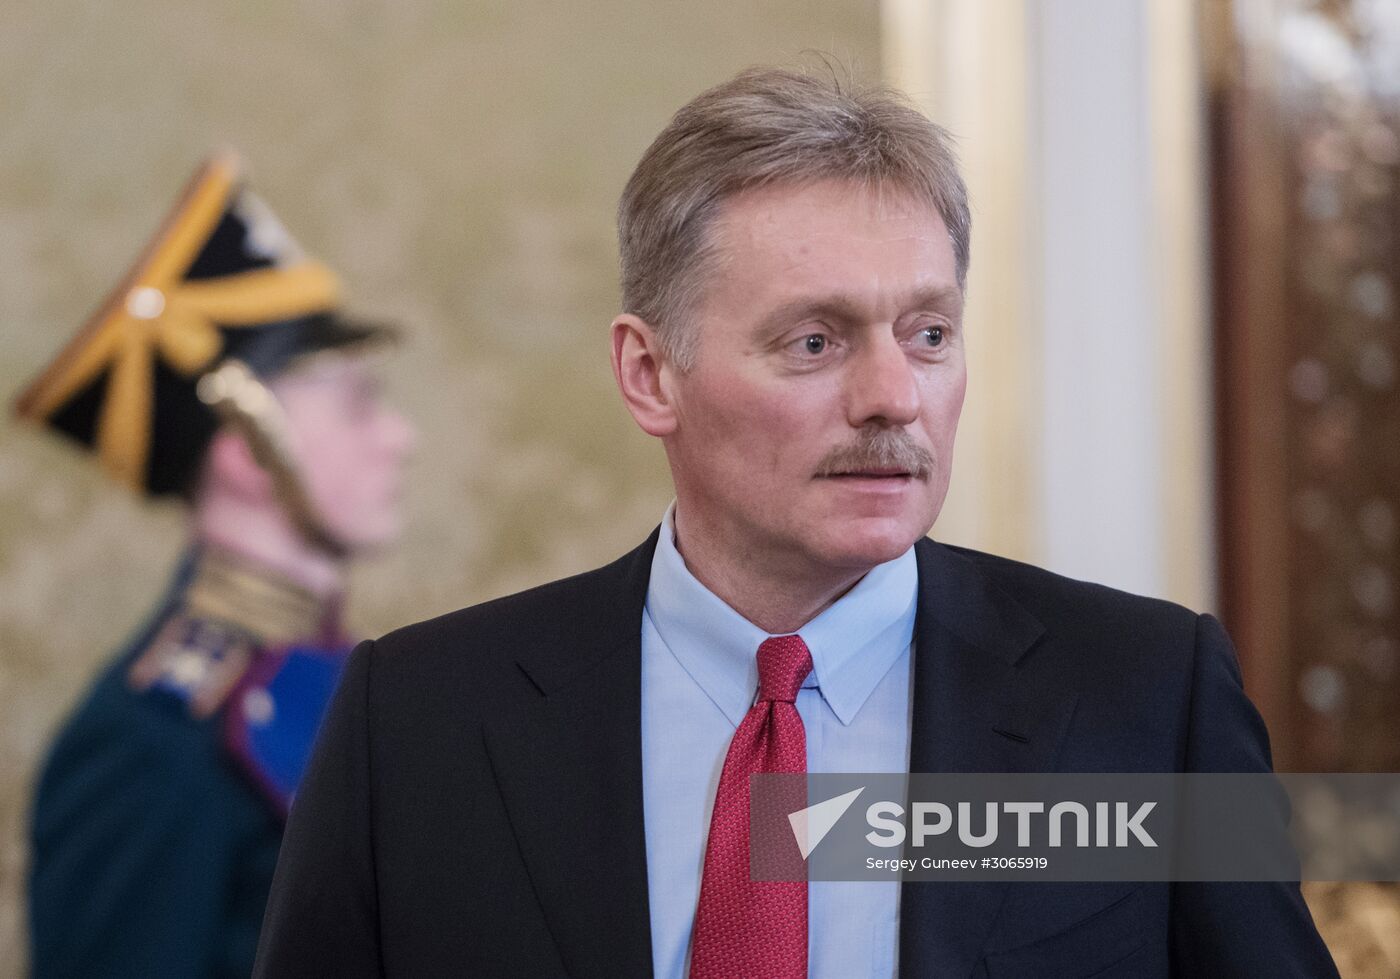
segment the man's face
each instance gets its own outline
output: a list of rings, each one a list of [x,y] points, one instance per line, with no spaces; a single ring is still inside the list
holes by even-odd
[[[291,445],[305,492],[325,527],[338,542],[354,551],[373,550],[395,542],[401,531],[402,470],[416,438],[409,421],[385,404],[372,362],[366,355],[320,354],[310,358],[306,367],[272,379],[269,386],[286,413]]]
[[[700,344],[691,371],[671,377],[677,424],[665,441],[677,488],[680,527],[696,526],[737,555],[751,554],[768,565],[803,570],[861,572],[901,554],[931,528],[947,493],[955,434],[966,386],[960,295],[949,234],[937,210],[896,192],[878,193],[847,182],[761,187],[728,200],[711,230],[719,253],[695,322]]]

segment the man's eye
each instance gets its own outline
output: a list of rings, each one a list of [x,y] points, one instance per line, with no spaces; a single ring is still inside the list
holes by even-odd
[[[815,334],[803,338],[802,343],[803,348],[807,353],[816,355],[824,352],[828,345],[828,339],[824,336],[819,334]]]
[[[936,347],[941,345],[943,341],[943,331],[941,327],[934,326],[925,328],[920,332],[925,339],[928,347]]]

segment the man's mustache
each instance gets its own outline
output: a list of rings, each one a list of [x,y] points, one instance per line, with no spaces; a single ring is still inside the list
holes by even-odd
[[[816,475],[822,477],[874,470],[897,470],[924,479],[931,475],[935,462],[931,453],[923,447],[905,430],[892,428],[866,428],[861,430],[853,442],[832,450],[819,464]]]

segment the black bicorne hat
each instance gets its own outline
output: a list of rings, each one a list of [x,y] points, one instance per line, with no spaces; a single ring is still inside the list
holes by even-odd
[[[339,285],[330,268],[305,256],[270,210],[244,185],[239,158],[227,152],[210,159],[199,170],[137,264],[86,325],[15,403],[18,416],[50,426],[94,452],[107,472],[133,489],[154,496],[187,489],[219,424],[218,416],[195,393],[200,378],[230,357],[243,361],[260,378],[272,377],[300,355],[393,337],[391,327],[350,321],[339,313]]]

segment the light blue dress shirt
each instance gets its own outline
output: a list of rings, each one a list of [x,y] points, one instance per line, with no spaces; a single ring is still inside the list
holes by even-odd
[[[667,510],[652,565],[642,625],[642,734],[644,809],[653,954],[656,979],[682,979],[686,974],[711,812],[730,739],[757,696],[757,647],[770,635],[745,619],[691,575],[674,543],[673,507]],[[806,730],[808,772],[905,772],[908,766],[911,701],[912,640],[917,596],[917,568],[912,548],[901,557],[872,569],[855,587],[797,632],[811,651],[814,666],[795,703]],[[898,882],[809,882],[809,976],[820,978],[894,977],[897,968]]]

